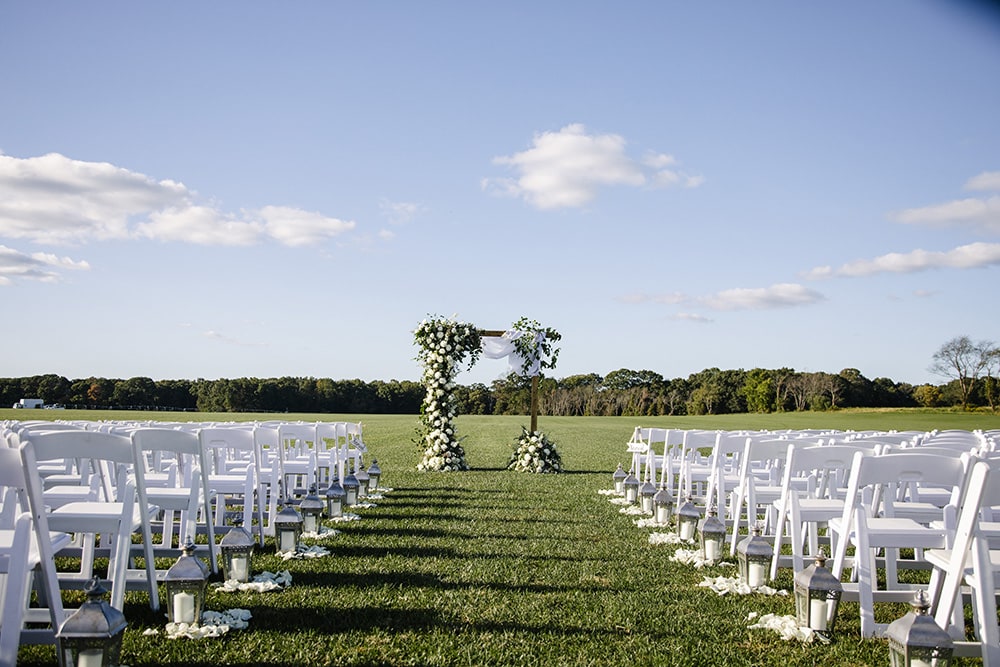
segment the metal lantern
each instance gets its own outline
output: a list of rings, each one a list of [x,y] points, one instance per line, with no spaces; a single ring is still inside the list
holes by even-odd
[[[211,572],[199,557],[194,556],[194,544],[190,539],[182,546],[182,554],[163,576],[166,588],[168,621],[174,623],[199,624],[206,595],[207,582]]]
[[[630,470],[623,483],[623,487],[626,501],[629,503],[635,503],[638,497],[638,493],[640,484],[638,478],[632,473],[634,472]]]
[[[800,627],[810,628],[818,633],[825,635],[832,633],[838,605],[843,589],[841,582],[825,567],[826,557],[821,551],[815,558],[813,564],[797,573],[794,579],[794,591],[797,622]]]
[[[276,516],[274,520],[277,549],[279,553],[295,552],[302,532],[303,519],[295,507],[286,503]]]
[[[60,667],[112,667],[118,665],[124,631],[127,625],[124,615],[103,599],[107,592],[95,576],[85,585],[87,600],[70,616],[63,622],[56,635],[56,639],[59,663]]]
[[[326,510],[328,518],[338,518],[343,516],[343,505],[346,497],[346,493],[338,478],[332,476],[330,484],[325,493],[326,501]]]
[[[706,517],[701,523],[699,529],[699,540],[702,553],[706,561],[715,564],[721,559],[722,547],[725,541],[726,531],[726,525],[718,518],[715,506],[711,505],[707,508]]]
[[[613,472],[614,489],[617,494],[624,494],[624,480],[626,479],[627,475],[623,469],[622,464],[619,463],[614,473]]]
[[[320,532],[322,514],[325,508],[324,502],[320,499],[316,493],[314,485],[307,496],[300,501],[299,506],[299,510],[302,516],[302,532],[307,533],[316,533]]]
[[[677,531],[679,538],[683,541],[694,541],[698,523],[701,518],[701,514],[694,504],[690,495],[688,495],[684,503],[680,505],[676,512],[677,526]]]
[[[740,580],[751,588],[757,588],[763,585],[768,579],[768,574],[773,555],[773,550],[771,544],[761,536],[761,526],[756,522],[751,529],[751,535],[740,541],[737,545],[737,554]]]
[[[913,609],[903,617],[892,622],[888,627],[886,635],[889,645],[891,667],[945,667],[950,664],[954,643],[948,633],[940,627],[928,613],[930,605],[926,592],[920,589],[911,603]]]
[[[373,459],[372,463],[369,466],[367,472],[370,478],[368,488],[369,492],[375,492],[378,488],[381,474],[381,470],[377,463],[377,459]]]
[[[352,471],[348,471],[343,480],[342,485],[345,491],[345,497],[344,504],[348,506],[352,506],[358,503],[360,482]]]
[[[242,526],[237,526],[229,530],[220,541],[219,545],[223,562],[223,571],[227,581],[236,581],[244,583],[250,581],[251,567],[251,560],[255,545],[255,541],[249,532]]]
[[[639,497],[640,506],[643,512],[652,514],[653,510],[653,502],[656,491],[655,485],[651,481],[647,480],[640,485],[638,497]]]
[[[673,508],[674,500],[673,496],[667,488],[665,484],[661,484],[653,499],[653,508],[655,520],[658,524],[665,524],[669,523]]]
[[[367,496],[369,492],[370,476],[363,466],[359,466],[355,474],[356,479],[358,480],[359,488],[358,492],[359,498]]]

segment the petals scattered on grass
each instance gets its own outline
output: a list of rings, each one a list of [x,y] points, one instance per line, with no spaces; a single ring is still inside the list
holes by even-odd
[[[809,628],[800,627],[797,622],[796,617],[791,615],[781,616],[769,613],[758,617],[757,612],[751,612],[747,620],[758,619],[757,622],[747,626],[751,629],[761,628],[770,629],[778,633],[783,640],[790,640],[794,639],[804,643],[811,643],[817,638],[824,642],[824,638]]]

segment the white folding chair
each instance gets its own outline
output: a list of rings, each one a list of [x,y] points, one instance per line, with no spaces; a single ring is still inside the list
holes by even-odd
[[[806,555],[818,554],[820,529],[831,519],[843,514],[845,488],[855,454],[866,449],[848,445],[819,445],[805,446],[792,439],[787,444],[780,496],[774,503],[775,513],[773,553],[770,576],[774,580],[780,564],[789,563],[796,574],[806,566]],[[782,551],[786,530],[791,549],[791,557],[782,556]],[[803,550],[808,540],[808,554]]]
[[[50,529],[76,534],[79,546],[65,548],[59,553],[76,555],[80,558],[80,569],[75,573],[59,572],[60,585],[81,587],[94,576],[94,560],[99,554],[109,557],[108,572],[112,606],[122,610],[126,588],[143,590],[148,593],[150,606],[154,611],[160,608],[151,534],[151,520],[158,508],[149,505],[146,499],[142,466],[135,465],[133,448],[129,437],[94,431],[60,431],[34,434],[20,449],[25,468],[27,485],[42,495],[42,478],[35,473],[40,461],[55,461],[70,457],[89,459],[99,468],[109,487],[100,500],[71,502],[51,510],[47,516]],[[132,533],[141,534],[141,543],[135,547],[143,556],[144,568],[129,568],[133,552]]]
[[[735,557],[739,531],[745,515],[748,534],[763,511],[765,526],[770,527],[775,521],[774,503],[781,497],[783,490],[782,479],[785,460],[788,454],[790,441],[786,439],[760,438],[751,436],[746,438],[743,452],[741,456],[738,479],[732,494],[733,498],[728,510],[731,523],[729,535],[730,543],[730,555]]]
[[[0,446],[0,494],[3,504],[0,514],[0,635],[0,665],[15,665],[19,644],[55,643],[55,635],[66,616],[58,584],[53,554],[70,543],[68,534],[50,532],[45,512],[40,509],[43,503],[40,497],[30,498],[19,450]],[[29,596],[36,579],[46,607],[29,607]]]
[[[240,525],[253,534],[256,530],[259,545],[263,546],[265,526],[264,506],[266,498],[262,483],[263,473],[261,461],[262,455],[256,433],[257,428],[235,428],[218,426],[199,429],[198,436],[203,452],[203,459],[208,471],[202,475],[212,497],[215,532],[225,531],[227,525]]]
[[[980,656],[987,667],[1000,665],[1000,627],[998,623],[996,599],[1000,591],[1000,535],[983,527],[981,512],[982,508],[1000,504],[1000,484],[995,480],[1000,472],[999,462],[978,460],[973,464],[955,528],[951,549],[928,550],[924,556],[935,567],[931,580],[932,611],[938,624],[949,631],[955,639],[956,654],[962,656]],[[975,641],[966,641],[963,608],[963,588],[967,589],[972,605]]]
[[[156,463],[167,464],[163,455],[171,455],[168,465],[175,469],[173,484],[146,488],[147,501],[158,507],[161,513],[160,520],[159,541],[153,544],[154,554],[175,558],[182,553],[181,548],[190,536],[192,543],[199,528],[207,536],[207,545],[196,544],[197,549],[207,551],[213,574],[218,572],[217,545],[207,477],[202,471],[208,470],[200,440],[195,433],[165,428],[143,427],[132,430],[130,436],[134,451],[134,458],[141,465],[151,466],[146,473],[157,474]],[[175,535],[178,542],[174,546]]]
[[[969,466],[967,458],[945,457],[915,452],[891,455],[873,456],[857,453],[853,462],[842,515],[829,521],[829,527],[835,538],[835,551],[832,572],[838,578],[850,566],[855,584],[844,584],[844,600],[856,597],[860,607],[862,636],[869,637],[883,633],[887,624],[875,622],[874,601],[906,602],[912,599],[914,586],[900,583],[897,576],[897,568],[915,564],[899,560],[899,548],[913,548],[918,555],[924,549],[948,547],[947,532],[943,527],[930,527],[911,518],[896,517],[893,506],[898,502],[896,492],[899,487],[925,484],[936,487],[950,485],[955,491],[957,501],[965,482]],[[885,590],[878,590],[876,572],[877,564],[875,552],[879,549],[884,550]],[[957,512],[957,505],[941,511],[940,518],[945,521],[948,511]],[[856,552],[849,566],[847,548],[852,544]]]

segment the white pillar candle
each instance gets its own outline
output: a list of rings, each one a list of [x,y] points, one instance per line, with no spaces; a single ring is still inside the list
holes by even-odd
[[[760,586],[764,583],[765,567],[762,563],[749,563],[748,568],[748,585],[752,588],[756,588]]]
[[[705,559],[711,561],[717,560],[719,556],[719,544],[713,540],[705,541],[704,545]]]
[[[303,531],[307,533],[313,533],[318,532],[317,519],[316,515],[310,514],[303,514]]]
[[[824,631],[827,629],[827,604],[825,600],[821,599],[810,599],[810,626],[813,630]]]
[[[295,535],[293,531],[284,531],[280,533],[280,552],[286,552],[295,551],[296,547],[295,540]]]
[[[194,594],[185,592],[178,592],[173,597],[173,614],[175,623],[195,623],[195,598]]]
[[[681,540],[688,541],[692,539],[694,531],[694,525],[690,522],[682,522],[680,525],[680,529],[679,531]]]
[[[78,654],[77,667],[102,667],[103,661],[103,649],[85,649]]]
[[[347,490],[346,502],[348,505],[352,505],[357,504],[357,490],[352,488],[352,489]]]
[[[231,566],[230,579],[240,581],[246,581],[248,578],[249,567],[248,569],[248,560],[246,556],[234,556],[231,561]]]
[[[669,522],[669,507],[665,505],[659,505],[656,509],[656,519],[657,523],[664,524]]]

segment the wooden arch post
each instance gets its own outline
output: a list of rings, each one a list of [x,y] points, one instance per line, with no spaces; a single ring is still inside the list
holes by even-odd
[[[532,376],[530,402],[530,433],[537,433],[538,397],[539,376],[537,374]],[[479,334],[483,337],[501,337],[507,332],[504,330],[480,330]]]

